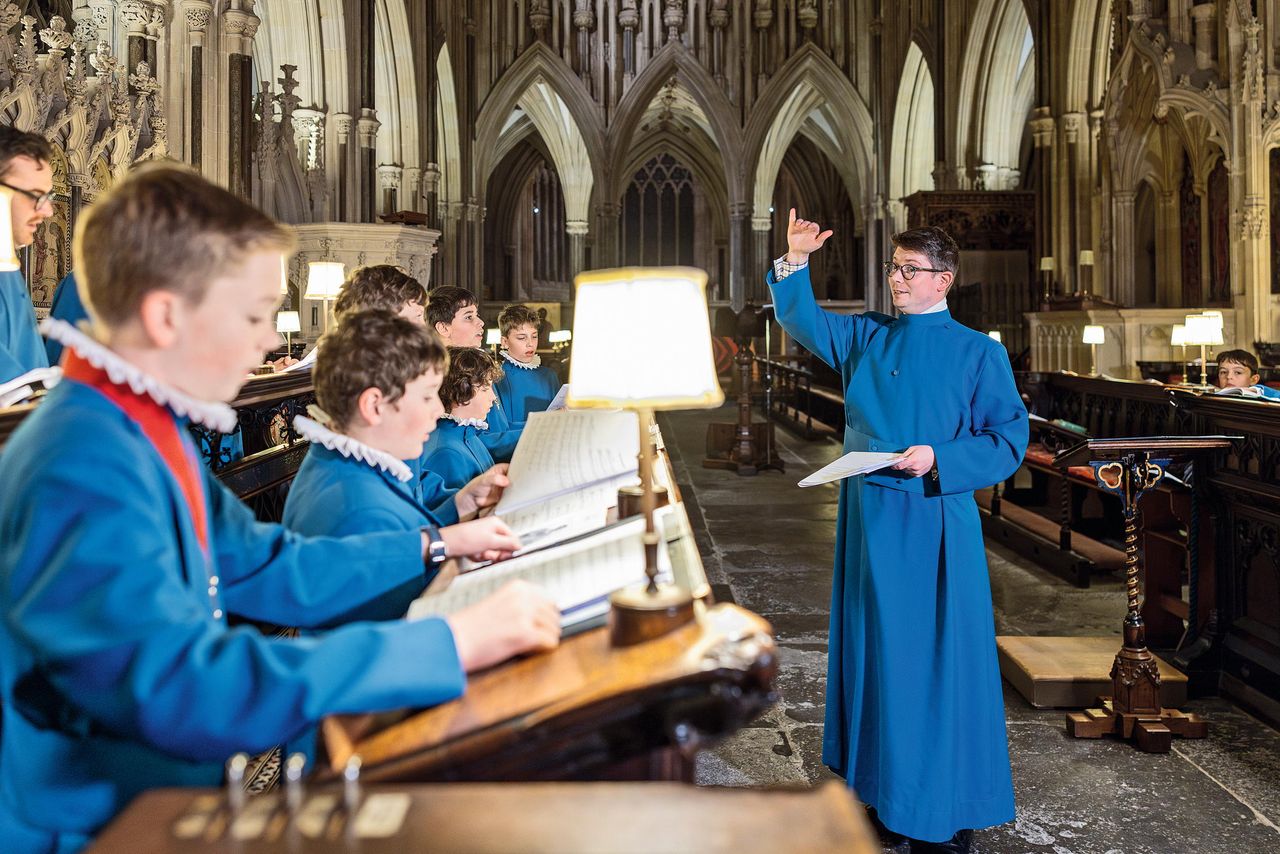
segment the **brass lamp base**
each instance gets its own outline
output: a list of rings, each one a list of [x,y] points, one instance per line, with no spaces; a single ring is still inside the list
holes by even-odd
[[[644,514],[643,503],[643,488],[640,484],[620,487],[617,492],[617,517],[620,520]],[[656,484],[653,488],[654,504],[655,508],[667,506],[670,502],[666,488]]]
[[[693,599],[689,591],[671,584],[661,584],[652,592],[644,583],[615,591],[610,597],[609,628],[611,645],[618,647],[633,645],[657,638],[693,621],[694,617]]]

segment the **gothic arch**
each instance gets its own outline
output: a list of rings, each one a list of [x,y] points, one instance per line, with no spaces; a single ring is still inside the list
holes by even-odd
[[[733,108],[723,90],[704,67],[680,41],[672,41],[656,52],[643,71],[637,76],[620,102],[606,137],[606,148],[609,164],[622,160],[635,143],[635,134],[648,107],[669,79],[676,74],[701,108],[710,126],[712,139],[723,159],[725,179],[731,203],[741,201],[744,194],[738,167],[742,159],[740,131]],[[610,174],[606,198],[618,198],[630,180],[630,175]]]
[[[436,59],[437,87],[436,129],[438,144],[438,167],[440,171],[440,185],[439,200],[444,203],[461,203],[463,199],[462,185],[459,113],[450,54],[447,43],[441,46]]]
[[[419,125],[417,91],[411,45],[403,38],[396,39],[393,34],[410,32],[404,0],[378,0],[375,10],[375,43],[378,54],[391,60],[375,63],[375,72],[378,76],[375,87],[375,106],[380,126],[377,139],[379,163],[417,168],[420,164]]]
[[[756,217],[767,216],[768,203],[782,160],[794,137],[817,112],[813,109],[803,112],[788,107],[802,90],[816,93],[822,98],[821,113],[825,118],[825,130],[832,136],[828,143],[838,147],[838,156],[830,158],[846,173],[846,186],[864,188],[871,186],[873,158],[869,147],[873,134],[872,122],[866,105],[849,80],[830,59],[813,44],[806,44],[782,67],[760,94],[746,128],[746,158],[743,173],[754,177]],[[855,210],[860,207],[860,199],[851,197]]]
[[[603,172],[605,146],[600,117],[600,109],[582,82],[561,59],[546,44],[539,42],[526,49],[507,70],[486,98],[477,118],[475,134],[476,156],[475,185],[482,188],[497,162],[491,158],[511,114],[529,90],[540,82],[563,103],[566,121],[561,124],[571,124],[581,141],[592,173],[597,176]]]
[[[934,134],[934,84],[924,54],[914,40],[909,47],[905,58],[893,115],[889,168],[889,198],[899,201],[917,191],[933,189],[932,169],[934,164],[935,141]]]
[[[1072,18],[1070,38],[1066,45],[1068,52],[1065,105],[1068,111],[1083,112],[1096,108],[1102,103],[1110,70],[1110,39],[1113,20],[1109,9],[1114,0],[1077,0]]]
[[[262,82],[270,82],[275,89],[275,80],[282,65],[291,64],[297,66],[295,77],[300,84],[295,93],[301,100],[302,105],[326,105],[326,62],[319,4],[314,0],[299,2],[288,0],[260,0],[254,11],[263,21],[253,42],[255,72]],[[338,15],[342,11],[338,3]]]
[[[718,237],[728,237],[728,190],[717,162],[703,149],[677,134],[669,132],[661,132],[646,136],[642,142],[631,150],[622,168],[618,173],[622,180],[620,194],[609,201],[620,201],[633,176],[650,160],[664,153],[670,154],[689,169],[698,181],[707,199],[707,207],[712,219],[712,233]]]
[[[566,104],[544,79],[539,78],[522,93],[518,101],[518,106],[528,118],[547,147],[559,176],[568,221],[584,229],[589,219],[589,206],[594,178],[593,166],[584,138],[569,112]]]
[[[979,0],[970,30],[961,71],[955,123],[954,151],[949,158],[959,167],[995,166],[999,169],[1016,170],[1020,166],[1019,154],[1024,129],[1034,101],[1035,47],[1027,14],[1021,0]],[[1008,189],[1004,187],[987,187],[991,189]]]

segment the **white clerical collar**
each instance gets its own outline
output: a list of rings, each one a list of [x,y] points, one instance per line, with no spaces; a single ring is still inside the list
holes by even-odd
[[[225,403],[199,400],[158,380],[107,347],[65,321],[48,317],[42,324],[40,330],[46,337],[72,349],[89,364],[105,372],[113,384],[127,386],[134,394],[148,396],[157,403],[168,408],[178,416],[185,418],[198,425],[226,434],[234,432],[237,425],[237,415],[234,409]]]
[[[471,426],[480,430],[487,430],[489,426],[485,420],[473,417],[457,418],[451,413],[445,413],[442,417],[463,427]]]
[[[527,370],[533,370],[539,367],[541,363],[540,355],[535,353],[531,360],[527,363],[519,360],[510,355],[509,351],[502,349],[501,354],[506,361],[517,367]]]
[[[940,301],[931,307],[919,313],[922,314],[929,314],[936,313],[948,310],[948,304],[945,295]]]
[[[364,462],[371,466],[387,472],[401,482],[408,482],[413,477],[409,465],[386,452],[375,448],[344,434],[340,434],[307,417],[299,415],[294,418],[293,424],[299,435],[311,442],[316,443],[345,457]]]

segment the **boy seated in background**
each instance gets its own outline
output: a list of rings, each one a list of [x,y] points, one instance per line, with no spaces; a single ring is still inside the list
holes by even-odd
[[[529,585],[515,586],[446,619],[351,624],[307,638],[266,637],[249,627],[229,627],[227,615],[318,630],[342,622],[348,614],[402,586],[423,585],[441,546],[420,530],[386,531],[344,538],[308,538],[254,519],[252,512],[198,462],[187,420],[229,433],[236,415],[226,403],[274,345],[281,265],[292,246],[292,233],[246,202],[182,166],[151,163],[138,168],[96,201],[79,222],[73,250],[93,333],[53,320],[47,331],[65,345],[64,379],[11,436],[0,458],[0,695],[4,710],[4,748],[0,753],[0,834],[6,852],[78,851],[139,792],[154,787],[218,785],[226,758],[239,751],[255,752],[304,736],[326,715],[435,705],[461,695],[466,673],[559,641],[559,617],[552,602]],[[519,546],[512,536],[500,545],[504,552]]]
[[[440,286],[430,292],[426,315],[429,324],[450,348],[480,348],[484,346],[484,320],[480,318],[476,296],[467,289],[450,286]],[[482,414],[487,427],[480,432],[480,438],[496,462],[509,462],[523,428],[523,423],[508,417],[495,397],[490,411]]]
[[[440,475],[448,486],[465,483],[493,465],[493,459],[481,438],[487,426],[484,420],[495,399],[493,384],[502,377],[502,370],[485,350],[476,348],[450,348],[448,369],[438,392],[446,413],[428,440],[423,451],[423,463],[426,468]]]
[[[423,501],[421,484],[412,468],[443,411],[438,393],[447,363],[446,349],[428,329],[382,309],[344,314],[336,330],[327,334],[313,374],[318,407],[313,408],[314,420],[300,416],[293,421],[300,435],[311,443],[290,489],[283,518],[285,526],[306,536],[343,536],[393,530],[410,531],[427,530],[431,539],[444,543],[448,555],[500,554],[511,541],[511,531],[497,517],[474,518],[480,508],[495,504],[503,491],[499,485],[478,476],[454,495],[455,513],[471,521],[446,525]],[[392,619],[402,616],[423,587],[416,578],[348,615],[348,619]]]
[[[554,371],[543,365],[537,351],[539,343],[539,316],[525,305],[512,305],[504,309],[499,316],[498,323],[501,334],[502,357],[505,361],[504,377],[494,385],[497,396],[508,417],[517,422],[527,421],[529,413],[547,410],[562,385]]]
[[[1217,356],[1219,393],[1229,393],[1228,389],[1243,389],[1242,395],[1258,397],[1274,400],[1280,400],[1280,390],[1271,388],[1260,383],[1259,364],[1257,357],[1248,350],[1234,349],[1221,352]]]
[[[425,325],[426,290],[416,279],[393,265],[383,264],[359,267],[344,281],[334,305],[335,318],[339,321],[347,314],[374,309],[386,310],[420,325]]]

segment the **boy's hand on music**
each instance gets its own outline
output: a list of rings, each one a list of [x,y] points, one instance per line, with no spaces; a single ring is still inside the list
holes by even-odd
[[[492,561],[505,559],[522,546],[519,539],[504,521],[495,515],[451,525],[440,529],[440,535],[446,545],[446,554],[451,557],[466,556],[476,561]]]
[[[501,498],[503,490],[511,484],[507,475],[508,463],[501,463],[495,465],[466,484],[455,494],[454,499],[460,519],[468,519],[497,504]]]
[[[558,645],[561,631],[559,610],[542,589],[524,580],[513,580],[485,599],[448,617],[460,662],[466,672],[473,672],[496,664],[521,653],[553,649]]]

